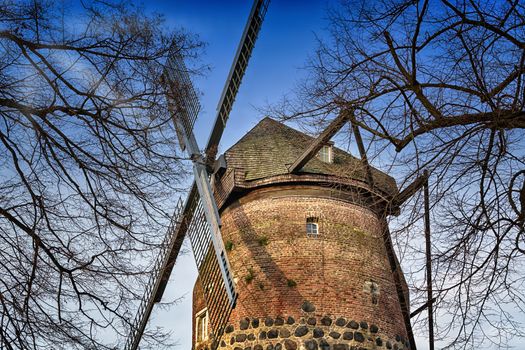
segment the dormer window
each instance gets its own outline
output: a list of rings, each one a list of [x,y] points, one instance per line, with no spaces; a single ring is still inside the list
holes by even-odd
[[[333,145],[331,144],[327,144],[323,145],[318,154],[318,156],[320,160],[326,163],[332,163],[333,161]]]

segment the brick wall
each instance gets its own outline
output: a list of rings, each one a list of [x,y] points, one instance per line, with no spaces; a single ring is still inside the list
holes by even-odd
[[[235,349],[281,347],[291,350],[299,346],[309,350],[326,347],[341,350],[351,347],[372,348],[406,348],[406,331],[382,237],[381,220],[369,209],[332,197],[332,190],[314,186],[295,185],[291,186],[273,186],[257,189],[231,203],[221,214],[223,239],[226,246],[231,248],[228,254],[239,294],[237,305],[233,311],[221,347]],[[319,235],[309,237],[306,233],[306,217],[318,217]],[[203,302],[196,288],[194,314]],[[269,338],[267,333],[273,330],[276,337]],[[196,347],[204,348],[205,343]],[[315,339],[315,344],[309,341]]]

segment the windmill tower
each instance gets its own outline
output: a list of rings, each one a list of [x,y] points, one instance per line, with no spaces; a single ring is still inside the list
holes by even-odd
[[[397,210],[391,204],[398,191],[394,179],[334,146],[328,139],[350,118],[344,111],[318,138],[313,138],[266,117],[224,154],[220,167],[215,168],[214,192],[222,223],[221,232],[231,266],[232,277],[236,284],[237,302],[227,322],[219,348],[224,349],[332,349],[338,350],[361,349],[409,349],[412,336],[408,312],[408,291],[390,242],[385,216]],[[206,306],[202,292],[210,287],[198,279],[193,292],[194,335],[193,344],[195,350],[209,349],[212,345],[206,331]]]
[[[186,202],[179,201],[170,227],[142,303],[134,320],[125,350],[137,349],[154,304],[161,299],[185,235],[190,238],[199,274],[193,295],[193,350],[233,349],[238,350],[287,350],[416,349],[410,323],[408,289],[392,246],[385,216],[397,213],[401,204],[423,185],[427,177],[420,178],[400,193],[393,178],[369,166],[352,110],[343,105],[337,118],[315,139],[269,118],[264,119],[223,155],[216,159],[219,142],[270,0],[255,0],[219,104],[217,117],[206,147],[202,154],[193,135],[193,127],[199,111],[199,103],[182,58],[174,47],[163,78],[180,143],[193,161],[195,180]],[[360,154],[360,160],[335,147],[330,140],[345,123],[351,123]]]

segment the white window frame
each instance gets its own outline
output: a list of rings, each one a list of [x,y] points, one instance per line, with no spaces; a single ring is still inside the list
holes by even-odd
[[[306,231],[307,235],[312,236],[318,236],[319,234],[319,227],[318,218],[316,217],[307,217],[306,220]]]
[[[322,146],[318,153],[318,158],[323,162],[328,163],[332,163],[333,161],[333,146],[330,144],[326,144]]]
[[[196,314],[195,319],[195,339],[196,343],[200,343],[204,341],[208,340],[208,335],[209,335],[208,331],[209,323],[209,316],[207,308],[204,308]],[[202,334],[199,334],[201,330]]]

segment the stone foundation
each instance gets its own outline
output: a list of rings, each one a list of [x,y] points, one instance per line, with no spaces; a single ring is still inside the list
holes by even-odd
[[[304,302],[302,309],[304,316],[298,319],[291,316],[283,316],[260,318],[242,318],[237,325],[231,324],[227,326],[220,345],[221,349],[246,350],[304,350],[351,350],[374,349],[391,349],[398,350],[410,348],[408,341],[402,336],[398,335],[391,339],[383,333],[379,327],[373,324],[369,324],[365,321],[354,320],[343,317],[326,316],[316,317],[314,313],[316,307],[308,302]]]

